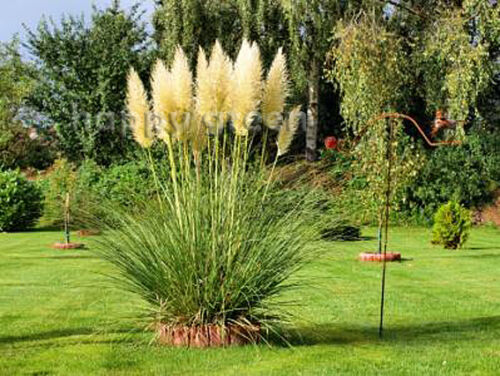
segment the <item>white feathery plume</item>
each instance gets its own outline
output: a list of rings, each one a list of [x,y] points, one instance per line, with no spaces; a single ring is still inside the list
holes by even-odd
[[[224,52],[219,42],[217,40],[211,52],[209,64],[207,61],[204,52],[200,50],[198,61],[197,76],[197,110],[199,117],[203,119],[205,125],[211,129],[219,129],[226,124],[231,108],[231,88],[232,65],[231,61]]]
[[[283,113],[285,105],[289,92],[289,80],[286,62],[286,58],[281,48],[280,48],[274,59],[268,74],[265,86],[264,91],[261,109],[264,124],[269,128],[274,129],[280,126],[283,122]]]
[[[233,74],[232,97],[233,125],[237,135],[246,135],[259,107],[262,95],[262,66],[259,48],[256,44],[244,40],[236,61],[234,67]]]
[[[174,58],[173,64],[170,73],[172,88],[174,96],[175,110],[171,115],[172,124],[175,129],[176,138],[183,140],[188,139],[191,131],[191,127],[193,120],[192,112],[193,98],[193,84],[192,73],[189,67],[188,59],[181,47],[177,47]]]
[[[287,122],[283,124],[279,132],[277,141],[278,149],[278,157],[283,155],[287,153],[293,140],[295,134],[300,124],[301,118],[301,106],[297,106],[290,112],[289,117]]]
[[[175,105],[172,81],[170,73],[161,60],[157,60],[151,75],[151,80],[153,107],[157,132],[160,139],[166,140],[166,137],[173,134],[174,129],[171,123],[170,114],[175,111]]]
[[[127,81],[127,105],[128,111],[132,120],[132,127],[134,138],[142,147],[149,148],[152,144],[154,140],[154,136],[153,131],[149,117],[149,105],[145,89],[141,80],[135,69],[131,68]]]

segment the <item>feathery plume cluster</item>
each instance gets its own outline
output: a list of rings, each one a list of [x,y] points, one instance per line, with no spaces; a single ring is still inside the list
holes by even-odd
[[[277,142],[278,148],[278,157],[287,153],[293,140],[295,134],[300,124],[301,118],[301,106],[296,106],[291,112],[288,119],[287,123],[282,125],[279,133]]]
[[[193,121],[192,111],[193,99],[193,80],[191,71],[189,67],[188,59],[181,48],[177,47],[174,58],[173,64],[170,73],[174,97],[175,109],[171,116],[176,133],[176,137],[181,140],[185,140],[188,139],[191,128],[191,124]]]
[[[263,121],[266,126],[272,129],[279,127],[283,122],[283,113],[286,101],[289,94],[289,82],[285,56],[281,48],[280,48],[272,64],[268,74],[265,86],[261,108]]]
[[[142,82],[136,71],[132,68],[128,76],[127,84],[128,88],[127,93],[127,106],[132,122],[132,126],[134,138],[142,147],[147,148],[151,146],[153,142],[153,131],[149,117],[149,106],[147,96]]]
[[[172,88],[171,75],[161,60],[158,60],[155,65],[151,77],[151,82],[153,105],[153,109],[156,120],[156,127],[159,138],[165,140],[169,135],[173,133],[174,129],[170,118],[170,114],[175,111],[175,96]]]
[[[204,51],[200,49],[198,60],[197,75],[197,112],[202,119],[206,127],[210,129],[220,129],[226,124],[231,110],[231,89],[232,63],[230,59],[224,52],[219,42],[216,41],[211,54],[209,64],[207,61]]]
[[[156,125],[158,137],[164,140],[171,135],[184,140],[188,138],[192,120],[192,112],[193,96],[192,89],[193,83],[192,76],[187,59],[181,48],[177,48],[171,70],[167,69],[163,61],[158,60],[155,65],[151,77],[152,96],[154,113],[156,117]]]
[[[216,133],[228,123],[230,115],[236,135],[246,136],[259,108],[262,112],[264,124],[273,130],[281,127],[278,137],[279,156],[285,154],[289,148],[300,121],[300,108],[294,108],[286,122],[282,118],[289,91],[289,80],[285,56],[281,48],[277,53],[264,83],[261,58],[258,46],[245,40],[242,45],[235,63],[225,54],[219,42],[216,42],[208,60],[204,51],[200,48],[196,72],[196,94],[193,93],[193,77],[186,55],[179,46],[176,51],[170,71],[160,59],[156,62],[151,76],[152,104],[156,122],[156,132],[159,138],[165,141],[171,137],[184,141],[191,141],[194,152],[198,155],[205,143],[208,132]],[[127,102],[130,114],[134,121],[134,138],[144,147],[150,147],[153,141],[153,128],[149,119],[149,107],[145,90],[137,73],[132,69],[129,76]]]
[[[249,127],[253,121],[256,112],[259,106],[262,95],[262,65],[259,48],[255,43],[250,43],[244,40],[236,61],[234,67],[233,76],[232,99],[233,123],[236,134],[241,135],[247,135]]]

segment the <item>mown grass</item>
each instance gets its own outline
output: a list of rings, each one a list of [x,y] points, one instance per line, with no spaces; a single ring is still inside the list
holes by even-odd
[[[474,229],[466,250],[448,251],[429,245],[430,231],[422,228],[396,228],[391,235],[391,249],[403,252],[406,261],[389,265],[387,282],[386,333],[384,341],[377,338],[379,299],[380,265],[363,264],[355,260],[359,252],[376,248],[374,239],[358,242],[317,243],[325,250],[325,256],[303,271],[314,279],[311,285],[290,295],[301,305],[293,309],[298,337],[291,338],[293,347],[263,345],[238,348],[195,350],[165,348],[150,344],[151,334],[139,330],[131,318],[134,298],[106,286],[104,274],[107,266],[87,251],[56,251],[47,247],[62,236],[56,232],[34,232],[18,234],[0,234],[0,375],[78,375],[82,374],[105,375],[332,375],[336,374],[453,375],[498,375],[500,368],[500,230],[486,227]],[[367,229],[364,235],[373,235],[374,229]]]

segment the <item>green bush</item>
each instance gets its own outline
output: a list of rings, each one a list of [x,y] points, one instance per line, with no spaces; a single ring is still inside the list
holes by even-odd
[[[454,200],[468,208],[481,206],[491,201],[493,193],[500,183],[500,153],[498,147],[500,143],[500,132],[488,133],[480,130],[468,136],[466,142],[460,146],[447,146],[438,148],[431,151],[427,161],[419,173],[416,180],[408,190],[403,207],[403,211],[417,219],[430,223],[433,215],[439,207],[450,200]]]
[[[102,170],[95,182],[89,181],[87,182],[97,199],[105,197],[114,204],[128,206],[134,203],[133,196],[138,196],[144,199],[149,197],[153,197],[155,192],[153,179],[151,169],[142,161],[134,161],[123,164],[116,164]],[[83,177],[84,169],[79,170],[79,177]]]
[[[17,171],[4,171],[0,173],[0,231],[22,231],[28,229],[33,226],[42,214],[43,204],[42,193],[39,187],[34,183],[29,181]]]
[[[432,243],[435,244],[441,244],[447,249],[455,249],[460,248],[464,245],[468,238],[471,226],[471,212],[458,203],[453,201],[451,201],[439,208],[439,209],[435,215],[434,220]]]
[[[154,197],[153,180],[150,168],[141,161],[128,162],[124,164],[114,165],[107,168],[100,167],[92,160],[86,160],[78,167],[65,159],[59,159],[54,164],[43,181],[45,196],[45,209],[42,223],[51,226],[61,226],[64,218],[64,198],[66,193],[70,193],[71,226],[75,228],[87,225],[90,218],[107,215],[102,208],[103,202],[123,206],[131,205],[136,201],[133,197],[138,196],[142,199]]]

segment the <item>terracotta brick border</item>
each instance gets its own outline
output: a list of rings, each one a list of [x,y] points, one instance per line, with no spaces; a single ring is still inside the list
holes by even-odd
[[[389,252],[384,255],[382,252],[381,254],[377,253],[361,253],[359,256],[359,260],[362,261],[380,262],[384,261],[384,257],[385,255],[385,261],[391,262],[394,261],[401,261],[401,253],[397,253]]]
[[[244,326],[230,325],[223,328],[217,325],[206,325],[190,327],[184,326],[172,326],[163,324],[159,324],[156,328],[158,342],[163,345],[178,347],[187,347],[204,348],[209,347],[240,346],[259,342],[260,336],[260,326],[256,325],[250,326],[251,325]]]
[[[52,248],[56,249],[65,250],[76,249],[80,249],[84,248],[84,244],[78,243],[54,243],[52,246]]]

